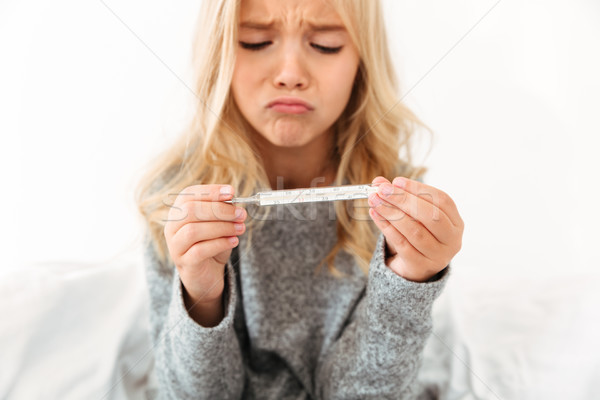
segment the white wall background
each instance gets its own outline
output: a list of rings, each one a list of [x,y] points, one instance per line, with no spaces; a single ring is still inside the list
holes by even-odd
[[[596,154],[600,124],[596,117],[600,104],[600,50],[600,3],[593,1],[431,1],[413,2],[384,0],[393,50],[408,102],[437,133],[431,154],[423,161],[431,169],[426,181],[453,195],[467,223],[465,247],[455,261],[465,273],[543,274],[591,270],[598,265],[595,250],[598,219],[596,173],[599,169]],[[10,244],[4,251],[5,266],[49,260],[98,260],[129,249],[138,236],[131,189],[147,159],[171,140],[188,117],[193,97],[185,84],[191,86],[188,61],[191,34],[198,7],[196,3],[136,2],[63,2],[3,2],[0,9],[0,106],[1,156],[6,216],[3,232]]]
[[[520,284],[523,303],[531,302],[551,290],[538,283],[551,276],[557,282],[598,282],[598,229],[600,222],[598,207],[600,73],[600,2],[589,0],[518,1],[512,0],[400,1],[384,0],[392,47],[408,103],[436,133],[432,152],[423,161],[430,169],[426,182],[448,192],[455,200],[466,224],[463,249],[455,259],[453,288],[463,294],[457,302],[479,301],[487,292],[499,293]],[[6,0],[0,3],[0,166],[2,173],[2,267],[6,268],[50,261],[97,262],[136,255],[140,229],[131,191],[147,160],[172,139],[189,115],[194,98],[185,83],[191,87],[189,57],[191,35],[199,2],[121,1],[95,1],[21,2]],[[510,321],[510,315],[495,315],[488,322]]]

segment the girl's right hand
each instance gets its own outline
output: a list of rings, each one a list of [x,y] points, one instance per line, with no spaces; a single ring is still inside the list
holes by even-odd
[[[224,288],[224,270],[233,248],[238,245],[239,240],[236,235],[243,234],[245,227],[246,211],[242,208],[222,201],[232,199],[234,190],[230,185],[192,185],[180,192],[169,212],[164,232],[169,253],[179,273],[180,278],[191,303],[195,305],[210,305],[222,300]],[[222,194],[220,190],[230,189],[229,194]]]

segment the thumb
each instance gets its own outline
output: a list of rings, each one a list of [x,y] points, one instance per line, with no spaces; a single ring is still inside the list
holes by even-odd
[[[384,183],[391,183],[389,180],[382,176],[377,176],[377,177],[373,179],[372,184],[376,185]]]

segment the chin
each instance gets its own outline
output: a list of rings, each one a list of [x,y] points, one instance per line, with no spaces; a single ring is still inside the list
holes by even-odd
[[[266,136],[272,144],[276,146],[285,147],[298,147],[303,146],[310,142],[311,138],[305,129],[299,128],[294,129],[280,129],[270,133]]]
[[[269,141],[275,146],[288,148],[297,147],[301,147],[305,145],[307,143],[304,141],[288,138],[276,138],[272,140]]]

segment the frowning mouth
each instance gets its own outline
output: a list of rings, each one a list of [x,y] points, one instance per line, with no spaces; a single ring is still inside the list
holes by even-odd
[[[270,102],[267,107],[272,110],[276,112],[284,113],[297,114],[305,113],[314,109],[309,103],[299,98],[289,97],[280,97]]]

